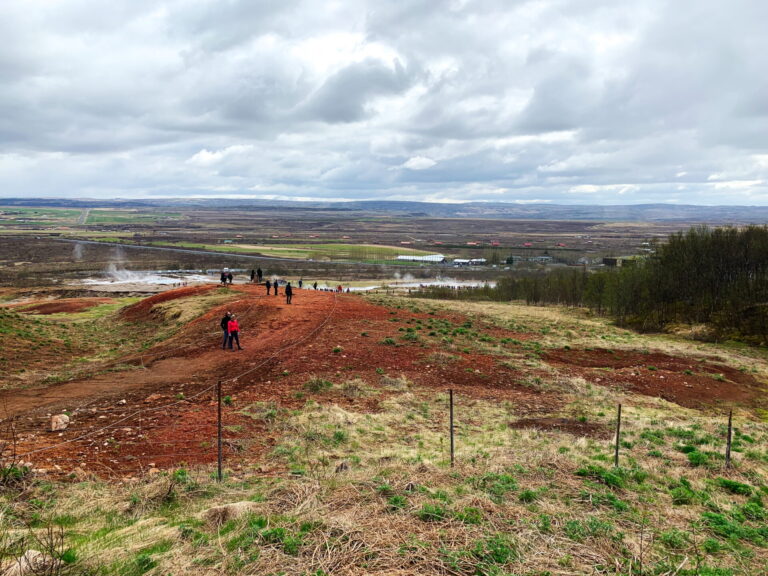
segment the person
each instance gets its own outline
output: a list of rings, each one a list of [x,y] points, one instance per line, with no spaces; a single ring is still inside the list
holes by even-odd
[[[289,281],[286,285],[285,289],[286,301],[287,304],[291,304],[293,290]]]
[[[223,270],[221,273],[220,281],[222,285],[226,285],[227,279],[226,273]]]
[[[271,283],[269,279],[266,282],[266,291],[267,295],[270,295],[270,292],[272,284]]]
[[[303,279],[299,279],[298,284],[299,289],[301,289],[303,284]]]
[[[274,291],[274,295],[277,296],[278,294],[278,281],[276,278],[273,283]]]
[[[223,331],[223,338],[222,349],[225,349],[227,345],[229,334],[229,330],[228,326],[231,316],[231,312],[228,310],[221,320],[220,325]]]
[[[316,280],[313,284],[313,287],[316,292],[318,285],[317,281]]]
[[[228,272],[227,277],[228,282],[231,286],[233,280],[233,276],[231,272],[232,271]]]
[[[252,269],[250,275],[250,282],[253,283],[256,275],[255,270]]]
[[[238,350],[242,350],[239,340],[239,324],[234,314],[232,314],[230,319],[228,323],[228,330],[229,334],[228,347],[229,349],[233,349],[233,341],[237,343]]]
[[[262,282],[263,273],[261,268],[259,266],[256,271],[258,284]]]

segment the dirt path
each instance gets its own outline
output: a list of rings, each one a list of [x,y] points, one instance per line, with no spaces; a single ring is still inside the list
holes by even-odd
[[[244,297],[226,306],[216,308],[188,325],[183,332],[167,342],[147,351],[141,356],[129,356],[128,361],[139,366],[134,370],[105,373],[40,389],[0,391],[0,421],[18,416],[84,408],[103,399],[118,400],[127,394],[141,392],[148,394],[161,393],[177,385],[214,385],[219,378],[226,380],[255,369],[267,361],[281,349],[315,333],[322,324],[328,322],[336,302],[333,293],[301,291],[290,306],[285,304],[285,297],[264,296],[262,287],[240,286],[234,288]],[[219,320],[227,307],[237,314],[242,328],[240,338],[244,351],[221,350],[221,332],[217,329]]]

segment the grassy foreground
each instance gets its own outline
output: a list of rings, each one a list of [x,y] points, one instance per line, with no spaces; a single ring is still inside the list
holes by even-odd
[[[292,411],[270,402],[233,406],[265,424],[281,438],[268,457],[284,472],[268,477],[260,468],[227,461],[225,480],[217,484],[213,469],[150,470],[141,477],[108,482],[77,472],[60,482],[32,473],[19,463],[3,462],[0,478],[0,562],[10,565],[31,548],[54,558],[45,574],[227,574],[298,575],[375,574],[544,575],[587,574],[728,576],[764,574],[768,551],[768,425],[755,414],[736,409],[732,469],[724,468],[724,419],[718,414],[683,408],[665,401],[601,387],[563,373],[530,381],[530,386],[557,390],[562,400],[561,419],[594,427],[586,435],[511,426],[520,419],[521,407],[502,402],[456,396],[456,465],[450,467],[447,396],[398,374],[378,370],[375,379],[327,380],[313,376],[308,369],[302,407]],[[561,311],[502,305],[465,305],[460,313],[541,334],[539,347],[607,345],[617,349],[661,349],[671,353],[715,354],[734,365],[746,364],[762,378],[767,365],[761,351],[694,343],[662,336],[644,337],[615,328],[603,321]],[[620,467],[614,469],[611,431],[617,402],[624,405]],[[332,400],[340,396],[380,399],[378,411],[367,413],[344,408]],[[445,354],[433,356],[433,362],[451,362],[449,342]],[[410,306],[408,302],[385,298],[383,306]],[[535,353],[518,361],[537,365]]]

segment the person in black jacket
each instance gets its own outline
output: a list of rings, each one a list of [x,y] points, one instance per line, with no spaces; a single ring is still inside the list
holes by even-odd
[[[270,296],[270,292],[272,284],[271,283],[269,279],[268,279],[265,284],[266,288],[266,294]]]
[[[257,278],[257,282],[260,283],[262,282],[263,272],[261,268],[260,267],[256,269]]]
[[[221,320],[220,325],[223,331],[223,340],[222,349],[225,349],[227,345],[229,337],[228,324],[232,315],[228,310]]]
[[[286,302],[287,304],[291,304],[292,296],[293,291],[290,282],[288,282],[285,288]]]
[[[278,280],[276,279],[273,284],[274,291],[274,295],[277,296],[278,294]]]

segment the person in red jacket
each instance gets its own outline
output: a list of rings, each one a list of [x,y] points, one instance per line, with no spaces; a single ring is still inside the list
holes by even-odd
[[[232,314],[230,319],[228,323],[228,329],[229,337],[228,348],[233,350],[233,341],[237,343],[238,350],[242,350],[239,340],[239,324],[234,314]]]

